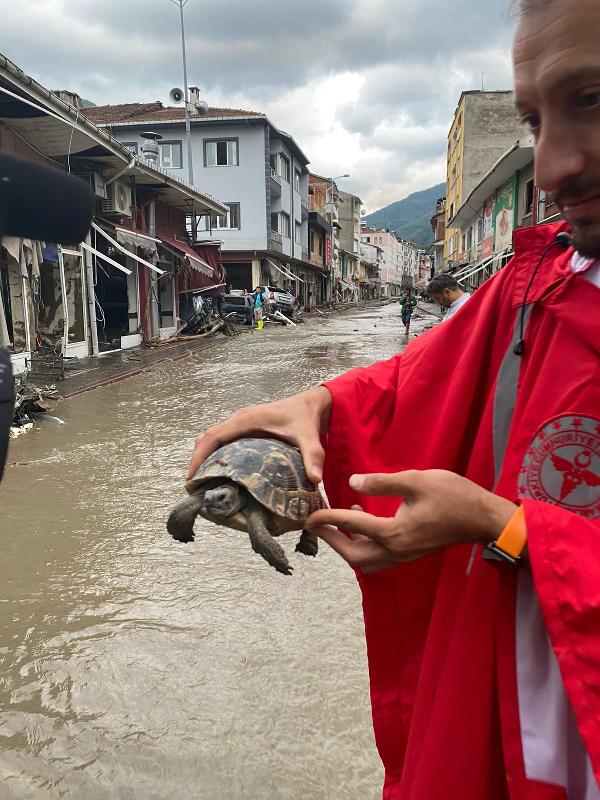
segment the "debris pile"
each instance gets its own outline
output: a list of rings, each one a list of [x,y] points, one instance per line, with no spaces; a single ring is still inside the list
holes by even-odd
[[[43,404],[43,400],[57,398],[57,390],[55,385],[40,387],[26,382],[18,376],[15,380],[15,402],[12,422],[9,435],[13,438],[28,432],[38,419],[50,419],[60,424],[65,424],[60,420],[47,414],[48,408]]]

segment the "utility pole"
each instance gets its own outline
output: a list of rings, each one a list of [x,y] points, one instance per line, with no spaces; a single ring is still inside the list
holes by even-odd
[[[171,0],[174,4],[178,6],[180,11],[181,29],[182,50],[184,93],[185,115],[187,154],[189,181],[190,185],[194,185],[194,179],[192,153],[191,126],[189,102],[189,93],[187,75],[184,17],[183,9],[190,0]]]

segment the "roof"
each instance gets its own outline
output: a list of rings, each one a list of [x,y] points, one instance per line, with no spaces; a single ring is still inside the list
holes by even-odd
[[[185,110],[183,106],[166,107],[159,101],[144,103],[131,103],[99,106],[82,109],[82,113],[91,121],[96,124],[107,125],[122,123],[135,123],[185,121]],[[208,112],[200,117],[192,116],[192,120],[211,118],[223,119],[257,117],[264,117],[263,113],[238,109],[219,108],[209,107]]]
[[[504,185],[516,172],[523,169],[534,161],[533,140],[529,137],[523,140],[516,141],[497,161],[468,196],[453,218],[447,222],[447,228],[454,228],[459,224],[468,222],[478,215],[478,211],[497,189]]]
[[[167,124],[185,124],[185,108],[181,106],[165,106],[159,101],[146,103],[132,103],[116,105],[108,105],[82,109],[80,113],[84,114],[89,120],[100,126],[113,128],[131,126],[141,126]],[[285,139],[290,147],[296,151],[306,166],[310,162],[292,136],[274,125],[264,113],[239,109],[209,107],[207,113],[200,115],[190,115],[191,126],[210,124],[216,122],[230,123],[240,120],[262,120],[271,127],[271,137]]]
[[[68,159],[75,170],[80,164],[83,171],[104,169],[115,174],[135,175],[137,184],[156,190],[160,199],[189,213],[193,209],[195,213],[207,212],[223,214],[226,208],[219,200],[146,162],[137,158],[105,129],[100,128],[85,116],[82,109],[76,109],[28,76],[7,58],[0,54],[0,124],[4,124],[44,156],[62,166]]]

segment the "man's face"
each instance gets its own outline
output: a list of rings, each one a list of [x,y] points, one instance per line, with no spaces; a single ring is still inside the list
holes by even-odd
[[[553,0],[543,8],[525,14],[518,26],[514,44],[515,90],[517,106],[522,119],[527,124],[535,138],[535,161],[536,181],[539,187],[552,195],[572,228],[574,243],[579,251],[589,256],[600,257],[600,5],[597,0]]]
[[[432,296],[434,303],[444,308],[449,308],[453,301],[450,290],[446,288],[442,293],[437,294],[432,294]]]

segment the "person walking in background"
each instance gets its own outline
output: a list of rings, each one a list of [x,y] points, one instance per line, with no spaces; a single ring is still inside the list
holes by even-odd
[[[405,327],[405,332],[407,336],[409,335],[410,325],[413,312],[417,305],[417,298],[412,293],[410,289],[405,289],[403,295],[399,301],[402,309],[401,314],[402,322]]]
[[[252,295],[254,308],[254,319],[259,330],[262,330],[264,326],[263,315],[263,307],[267,299],[262,287],[258,285]]]
[[[471,297],[469,293],[464,291],[456,279],[447,274],[441,274],[434,277],[430,282],[427,288],[427,292],[432,298],[433,302],[439,305],[446,310],[442,321],[446,321],[456,313]]]

